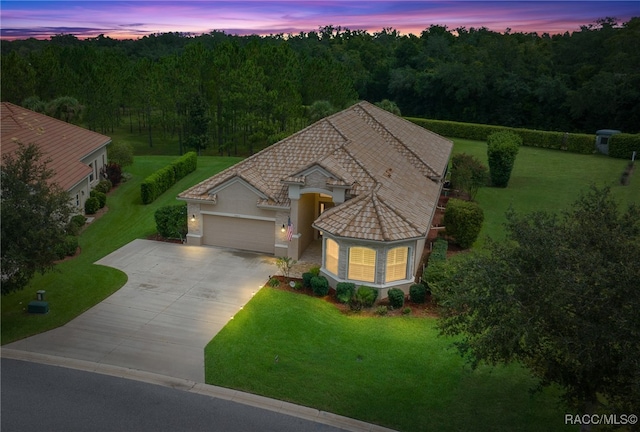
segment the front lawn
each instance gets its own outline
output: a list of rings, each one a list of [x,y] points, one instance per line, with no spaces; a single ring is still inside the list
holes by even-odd
[[[89,226],[78,239],[82,251],[79,256],[56,265],[55,270],[42,275],[37,274],[25,289],[2,297],[1,340],[4,344],[57,327],[64,324],[110,295],[126,283],[127,276],[118,270],[92,263],[137,238],[144,238],[155,232],[154,212],[161,206],[180,203],[175,198],[178,193],[239,161],[239,158],[199,157],[197,170],[181,180],[152,204],[142,206],[140,196],[140,184],[147,175],[173,161],[178,156],[145,156],[135,158],[134,164],[126,169],[134,177],[109,194],[107,201],[108,212]],[[30,315],[25,312],[28,302],[35,299],[35,292],[42,289],[46,290],[46,299],[51,307],[47,315]]]
[[[458,431],[463,430],[486,431],[509,431],[572,430],[563,425],[564,410],[558,403],[558,391],[549,390],[531,395],[529,391],[536,383],[528,372],[517,366],[490,368],[485,366],[473,372],[451,347],[452,339],[437,337],[436,320],[432,318],[400,317],[367,317],[343,314],[331,304],[321,299],[265,287],[238,313],[205,348],[205,375],[207,383],[241,390],[303,405],[404,431]]]

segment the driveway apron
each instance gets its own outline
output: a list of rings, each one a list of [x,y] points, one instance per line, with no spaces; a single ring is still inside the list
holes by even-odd
[[[123,270],[128,276],[128,282],[111,296],[65,325],[56,329],[6,345],[7,348],[53,355],[136,369],[204,383],[204,347],[226,324],[229,320],[252,296],[276,270],[274,257],[219,248],[190,246],[137,239],[95,263]]]

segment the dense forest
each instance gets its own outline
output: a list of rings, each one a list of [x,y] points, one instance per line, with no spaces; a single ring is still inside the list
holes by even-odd
[[[1,77],[2,99],[107,133],[125,125],[132,130],[148,134],[150,146],[158,134],[174,138],[181,148],[214,147],[219,154],[250,154],[306,125],[313,120],[358,100],[394,102],[403,115],[548,130],[591,133],[600,128],[615,128],[631,134],[640,132],[640,16],[623,24],[610,17],[581,27],[579,31],[555,35],[528,33],[496,32],[483,28],[455,28],[432,25],[419,35],[403,35],[389,27],[375,33],[329,26],[307,33],[264,36],[238,36],[216,31],[198,36],[176,33],[155,34],[135,40],[115,40],[104,36],[83,40],[64,34],[45,40],[32,39],[2,42]]]

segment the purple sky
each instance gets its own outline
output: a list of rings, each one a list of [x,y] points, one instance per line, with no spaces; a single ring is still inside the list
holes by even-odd
[[[218,29],[233,34],[268,34],[309,32],[327,25],[340,26],[354,30],[366,30],[372,33],[391,27],[405,34],[412,33],[417,35],[432,24],[445,25],[452,29],[459,27],[484,27],[501,32],[508,28],[515,32],[561,33],[579,30],[580,26],[589,24],[600,18],[615,17],[622,23],[634,16],[640,16],[640,1],[395,1],[391,0],[291,1],[146,1],[142,0],[122,1],[57,1],[1,0],[0,37],[4,39],[45,38],[62,33],[73,34],[81,39],[102,34],[118,39],[131,38],[136,39],[152,33],[184,32],[198,35]]]

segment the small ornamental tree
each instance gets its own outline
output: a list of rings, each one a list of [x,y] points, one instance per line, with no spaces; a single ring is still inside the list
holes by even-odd
[[[507,187],[519,148],[522,144],[522,138],[518,135],[512,132],[506,131],[492,133],[488,136],[487,143],[487,151],[491,182],[494,187]]]
[[[156,211],[154,216],[158,233],[163,237],[168,238],[178,238],[183,239],[186,235],[188,231],[187,224],[187,205],[180,204],[176,205],[162,207],[157,210]]]
[[[447,234],[453,237],[460,246],[465,249],[471,247],[476,240],[480,232],[484,218],[484,213],[478,204],[474,202],[465,201],[453,198],[449,200],[445,212],[443,222],[446,228]]]
[[[129,144],[125,142],[121,141],[117,141],[112,143],[107,146],[107,154],[109,163],[120,165],[118,166],[123,167],[129,166],[133,164],[133,156],[134,152],[133,147]]]
[[[480,187],[485,186],[488,180],[488,170],[476,157],[463,153],[453,155],[452,160],[451,181],[453,188],[457,189],[468,194],[470,199],[474,199]]]
[[[2,154],[1,185],[1,248],[1,293],[5,294],[23,289],[36,272],[43,273],[53,267],[53,263],[58,257],[57,253],[58,245],[64,242],[67,236],[66,228],[72,212],[69,193],[51,181],[55,173],[48,166],[48,161],[43,159],[41,150],[34,144],[25,145],[21,144],[15,152]]]

